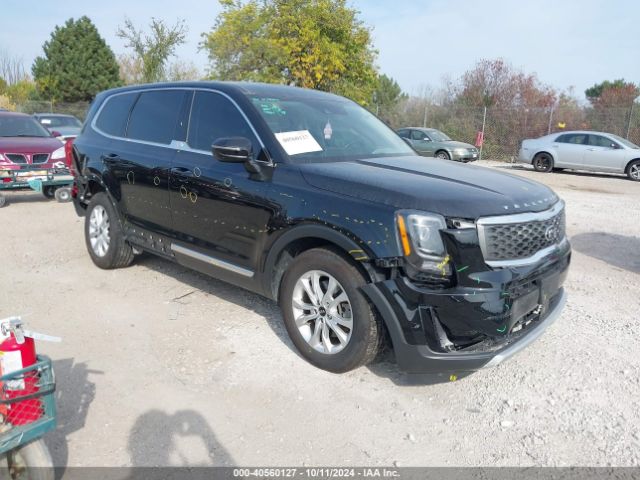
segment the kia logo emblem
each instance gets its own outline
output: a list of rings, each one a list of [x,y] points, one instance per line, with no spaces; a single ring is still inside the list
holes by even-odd
[[[553,226],[549,226],[545,232],[545,236],[547,240],[552,240],[556,238],[557,232],[556,228]]]

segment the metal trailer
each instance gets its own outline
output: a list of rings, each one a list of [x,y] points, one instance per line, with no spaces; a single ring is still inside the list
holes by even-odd
[[[42,194],[47,198],[55,198],[60,202],[67,202],[71,200],[71,186],[73,183],[73,177],[67,168],[58,168],[44,169],[33,165],[14,170],[6,170],[0,169],[0,208],[6,204],[7,198],[1,193],[4,191],[27,189],[31,189]]]

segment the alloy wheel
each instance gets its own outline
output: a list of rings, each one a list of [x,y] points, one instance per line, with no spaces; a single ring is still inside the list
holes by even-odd
[[[105,256],[109,248],[110,240],[110,220],[105,208],[100,205],[96,205],[93,209],[90,216],[89,231],[90,243],[93,251],[97,256],[101,257]]]
[[[348,345],[352,335],[353,327],[353,320],[351,304],[347,294],[343,287],[332,275],[320,270],[312,270],[302,275],[297,281],[293,290],[292,305],[293,314],[296,325],[302,337],[312,348],[321,353],[328,354],[335,354],[343,350]]]
[[[630,167],[629,172],[630,177],[635,180],[640,180],[640,164],[635,164]]]

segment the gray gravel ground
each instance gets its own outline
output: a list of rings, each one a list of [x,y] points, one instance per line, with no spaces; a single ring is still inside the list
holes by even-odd
[[[70,204],[57,204],[29,191],[9,194],[9,206],[0,210],[2,262],[0,316],[22,313],[32,329],[63,336],[63,344],[40,344],[40,351],[54,358],[58,381],[59,428],[46,438],[57,464],[76,466],[166,465],[375,465],[482,466],[640,465],[640,185],[620,177],[570,173],[540,174],[527,170],[509,171],[550,184],[567,203],[568,231],[575,251],[567,285],[569,300],[564,314],[534,345],[501,366],[451,382],[444,378],[403,375],[389,360],[343,375],[328,374],[305,363],[292,349],[276,306],[263,298],[150,256],[141,256],[131,268],[106,272],[94,267],[85,250],[82,227]]]

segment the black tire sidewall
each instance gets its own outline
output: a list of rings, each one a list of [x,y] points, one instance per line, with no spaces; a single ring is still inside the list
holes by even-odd
[[[534,169],[539,172],[546,173],[550,172],[552,171],[554,167],[554,163],[553,159],[550,155],[546,154],[539,154],[534,158],[533,165]],[[544,157],[548,158],[549,162],[549,166],[544,168],[540,168],[537,163]]]
[[[315,249],[304,253],[297,257],[285,273],[282,282],[279,297],[279,302],[288,334],[297,349],[306,360],[317,367],[335,373],[342,373],[358,367],[370,361],[369,354],[373,342],[378,344],[380,335],[378,325],[371,325],[377,321],[370,304],[361,292],[360,287],[366,283],[364,277],[351,265],[344,259],[330,250]],[[313,349],[304,339],[296,326],[291,304],[293,291],[297,280],[304,274],[312,270],[321,270],[333,276],[345,290],[351,304],[353,319],[353,331],[348,345],[340,352],[333,354],[324,354]]]
[[[444,160],[450,160],[451,158],[449,154],[445,151],[438,151],[436,154],[436,158],[438,158]],[[441,157],[438,155],[442,155],[442,157]]]
[[[118,255],[118,250],[124,242],[122,232],[116,211],[106,193],[98,193],[93,198],[86,213],[84,230],[85,232],[85,241],[88,252],[94,264],[99,267],[105,269],[110,269],[116,266]],[[89,229],[91,214],[96,206],[102,206],[105,210],[109,219],[109,233],[110,239],[107,253],[101,257],[94,252],[90,242]]]

